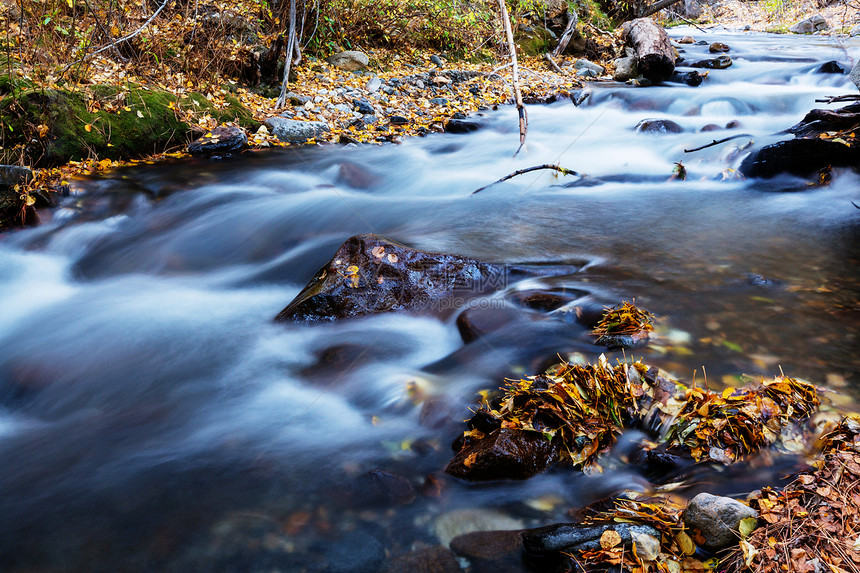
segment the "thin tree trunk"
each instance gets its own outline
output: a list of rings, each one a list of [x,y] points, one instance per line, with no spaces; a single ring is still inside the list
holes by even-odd
[[[512,67],[512,75],[515,99],[519,117],[520,146],[515,154],[519,152],[525,141],[527,130],[527,115],[523,103],[519,83],[517,56],[509,18],[505,3],[505,0],[499,0],[499,5],[511,57]]]
[[[297,0],[290,0],[289,34],[285,60],[285,67],[281,90],[278,100],[276,102],[276,109],[283,108],[285,105],[291,67],[294,57],[294,52],[299,50],[297,43],[296,16],[297,8],[296,4]]]

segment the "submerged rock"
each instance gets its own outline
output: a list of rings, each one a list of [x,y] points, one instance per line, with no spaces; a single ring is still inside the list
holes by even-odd
[[[538,432],[502,428],[493,431],[483,438],[468,445],[452,458],[446,469],[446,473],[470,481],[508,479],[526,479],[547,469],[558,459],[557,447]]]
[[[332,260],[323,267],[293,301],[277,315],[275,321],[328,321],[369,315],[392,311],[418,309],[450,310],[459,306],[455,294],[469,295],[499,287],[504,278],[502,267],[455,255],[420,251],[372,234],[352,236],[338,250]]]
[[[386,560],[386,566],[381,570],[385,573],[401,573],[405,572],[416,573],[463,573],[452,551],[440,546],[417,549]]]
[[[740,538],[739,529],[741,520],[748,518],[757,518],[758,514],[754,509],[732,498],[717,496],[706,493],[700,493],[692,499],[683,513],[683,519],[686,526],[692,530],[699,532],[704,540],[700,545],[708,551],[715,551],[736,544]]]

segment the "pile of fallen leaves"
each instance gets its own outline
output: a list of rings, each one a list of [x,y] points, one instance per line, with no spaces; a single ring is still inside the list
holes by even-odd
[[[490,416],[501,421],[501,427],[541,433],[548,440],[558,442],[562,460],[576,467],[592,467],[601,455],[612,447],[625,426],[640,426],[662,440],[667,448],[689,453],[697,462],[733,463],[747,455],[780,442],[785,434],[790,438],[795,425],[811,416],[819,404],[816,388],[808,382],[784,376],[762,381],[759,386],[749,389],[728,389],[719,393],[688,386],[641,362],[610,364],[603,355],[596,364],[560,363],[543,374],[508,383],[498,408],[484,403],[482,407]],[[484,437],[480,430],[476,428],[463,434],[467,441]]]
[[[592,329],[592,333],[597,339],[597,344],[611,344],[620,336],[630,337],[633,344],[646,339],[653,330],[652,322],[655,317],[652,313],[639,309],[632,303],[624,301],[619,305],[605,309],[603,316],[596,326]]]
[[[799,473],[789,485],[780,490],[765,488],[751,500],[750,505],[759,511],[763,526],[756,530],[735,549],[727,561],[732,567],[726,570],[738,571],[748,568],[757,573],[775,573],[787,571],[802,573],[844,573],[860,571],[860,416],[845,417],[835,429],[823,437],[821,454],[811,469]]]

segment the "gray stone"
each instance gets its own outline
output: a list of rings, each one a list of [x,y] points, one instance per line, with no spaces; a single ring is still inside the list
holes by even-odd
[[[817,14],[796,23],[789,28],[790,32],[801,34],[810,34],[819,31],[829,29],[829,25],[823,16]]]
[[[382,84],[381,80],[375,76],[366,83],[365,88],[368,92],[373,93],[379,90]]]
[[[582,68],[577,71],[576,74],[578,77],[593,78],[600,76],[593,69],[587,68]]]
[[[277,117],[265,119],[264,124],[280,141],[295,143],[300,143],[320,135],[325,132],[329,131],[329,127],[325,122],[317,121],[303,121],[293,120]]]
[[[573,64],[574,69],[579,70],[587,69],[594,72],[594,76],[598,76],[602,75],[606,71],[603,67],[597,64],[591,62],[585,59],[577,59]]]
[[[683,9],[685,14],[684,14],[687,18],[696,19],[700,18],[703,14],[703,10],[702,6],[698,0],[685,0]]]
[[[757,518],[758,514],[754,509],[734,499],[705,493],[700,493],[691,500],[682,515],[685,525],[689,528],[700,532],[705,541],[701,546],[708,551],[715,551],[738,543],[739,537],[739,528],[741,520],[748,518]]]
[[[351,114],[353,109],[349,106],[345,104],[337,104],[333,107],[337,110],[341,112]]]
[[[363,98],[357,98],[353,100],[353,104],[356,110],[362,114],[374,114],[375,112],[373,106],[367,99]]]
[[[638,76],[637,57],[625,57],[614,60],[615,70],[613,77],[616,81],[624,82],[628,80],[636,78]]]
[[[13,188],[16,185],[25,184],[32,180],[33,176],[33,172],[29,168],[11,165],[0,165],[0,190]]]
[[[347,71],[355,71],[363,69],[368,66],[369,62],[368,56],[362,52],[358,51],[344,51],[328,57],[326,61],[334,67]]]
[[[858,61],[853,68],[850,73],[850,78],[853,83],[860,89],[860,61]]]
[[[858,24],[851,29],[849,33],[849,36],[853,37],[860,36],[860,24]]]
[[[436,97],[429,100],[430,104],[443,106],[448,104],[449,103],[447,99],[442,97]]]

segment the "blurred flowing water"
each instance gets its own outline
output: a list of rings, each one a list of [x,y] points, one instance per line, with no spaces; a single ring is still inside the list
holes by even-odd
[[[826,60],[852,65],[860,52],[860,40],[692,31],[699,37],[730,44],[734,67],[713,71],[701,87],[595,85],[585,103],[529,107],[528,143],[516,158],[516,110],[504,109],[478,116],[486,127],[468,135],[434,135],[385,146],[284,149],[218,163],[194,159],[124,170],[75,184],[76,192],[40,227],[0,236],[0,569],[4,571],[343,571],[382,570],[387,560],[414,547],[448,542],[452,524],[484,523],[486,529],[543,525],[568,519],[568,511],[623,488],[646,489],[649,482],[622,463],[598,477],[559,469],[525,482],[465,486],[441,473],[480,389],[497,388],[506,376],[530,374],[558,353],[593,360],[601,353],[567,310],[632,300],[661,317],[654,344],[631,353],[687,379],[706,373],[710,388],[739,383],[737,375],[803,377],[828,389],[827,400],[844,411],[856,408],[860,394],[858,334],[858,173],[836,169],[829,187],[810,187],[799,179],[743,180],[732,176],[750,139],[760,144],[785,138],[775,134],[799,121],[819,97],[852,92],[847,75],[813,73]],[[458,313],[391,314],[319,325],[274,324],[272,320],[349,236],[371,231],[422,249],[460,254],[492,262],[556,269],[547,276],[518,281],[471,303],[473,312],[506,313],[506,322],[483,338],[464,346],[455,324]],[[737,494],[778,476],[782,469],[707,473],[702,488]],[[517,292],[534,289],[567,294],[574,302],[547,315],[512,304]],[[517,177],[472,196],[470,192],[516,169],[555,162],[589,177],[557,177],[547,170]],[[683,126],[683,133],[651,134],[632,131],[642,119],[669,119]],[[740,133],[752,134],[693,153],[683,151]],[[687,168],[687,181],[668,181],[678,160]],[[686,46],[688,60],[707,57],[707,46]],[[706,124],[738,126],[701,133]]]

